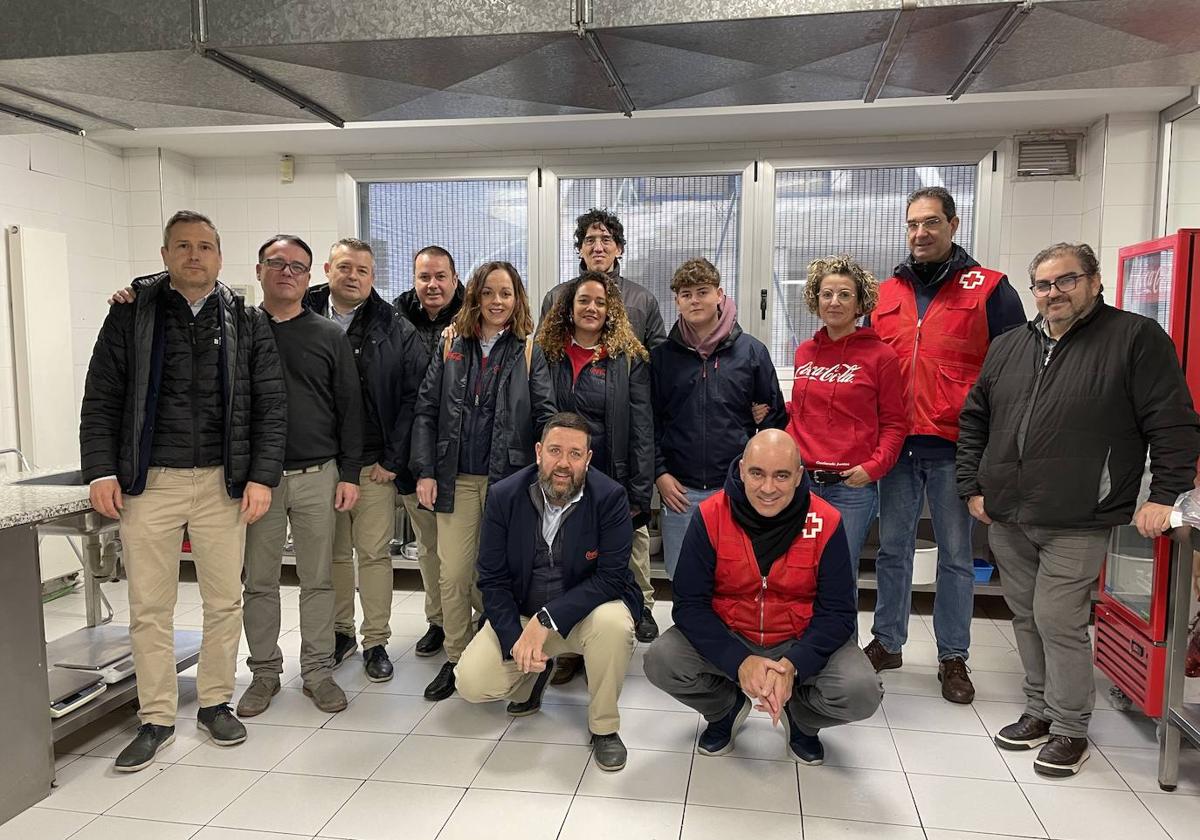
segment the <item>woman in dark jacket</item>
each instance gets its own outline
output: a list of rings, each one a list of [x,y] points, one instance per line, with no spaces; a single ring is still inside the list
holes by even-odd
[[[479,536],[488,486],[531,463],[541,427],[554,412],[549,371],[543,352],[532,344],[532,321],[525,290],[516,268],[507,262],[488,262],[475,269],[466,287],[464,303],[454,323],[455,336],[434,354],[417,398],[412,441],[412,472],[417,478],[417,495],[421,506],[436,511],[438,523],[438,550],[446,654],[449,660],[425,690],[426,699],[441,700],[454,692],[453,667],[473,636],[472,607],[481,607],[474,582]]]
[[[536,340],[549,362],[556,409],[580,414],[590,427],[592,466],[626,488],[635,527],[630,567],[643,594],[644,607],[637,622],[638,641],[652,642],[658,631],[652,615],[653,587],[650,580],[648,520],[653,481],[653,428],[648,364],[649,354],[633,332],[619,289],[605,273],[588,271],[565,285],[539,327]],[[563,682],[578,669],[573,663],[569,675],[560,656]]]

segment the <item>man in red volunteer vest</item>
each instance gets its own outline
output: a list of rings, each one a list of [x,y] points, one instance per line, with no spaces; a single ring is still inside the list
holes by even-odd
[[[898,352],[910,429],[895,467],[880,480],[880,548],[877,560],[878,595],[871,641],[864,650],[877,671],[900,668],[909,624],[916,528],[927,498],[938,550],[934,623],[942,697],[953,703],[971,703],[975,693],[967,669],[973,601],[972,518],[956,490],[955,459],[961,407],[978,374],[992,339],[1025,320],[1023,305],[1004,273],[981,267],[953,238],[960,224],[952,196],[942,187],[917,189],[907,200],[907,238],[911,254],[880,287],[878,305],[870,317],[871,327]]]
[[[821,764],[825,755],[817,733],[820,729],[868,718],[876,712],[882,699],[882,685],[856,640],[856,595],[845,533],[836,508],[810,492],[798,448],[786,431],[769,429],[754,436],[729,471],[724,488],[697,505],[683,541],[674,586],[673,626],[652,643],[644,658],[644,670],[651,683],[702,714],[709,723],[697,746],[703,756],[728,753],[753,704],[769,713],[773,723],[783,722],[791,758],[805,764]]]

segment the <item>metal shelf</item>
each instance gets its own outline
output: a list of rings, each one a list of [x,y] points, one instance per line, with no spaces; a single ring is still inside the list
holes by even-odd
[[[1172,792],[1177,786],[1180,748],[1182,739],[1186,738],[1195,746],[1200,747],[1200,703],[1188,702],[1185,698],[1185,660],[1188,643],[1188,626],[1191,603],[1192,540],[1193,530],[1186,526],[1175,529],[1172,538],[1168,599],[1168,619],[1166,631],[1166,664],[1164,678],[1164,701],[1159,736],[1160,746],[1158,780],[1160,788]]]

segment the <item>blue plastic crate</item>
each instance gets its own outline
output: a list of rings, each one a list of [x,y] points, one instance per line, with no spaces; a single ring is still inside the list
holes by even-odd
[[[991,580],[994,570],[994,565],[980,558],[974,558],[974,577],[976,583],[986,583]]]

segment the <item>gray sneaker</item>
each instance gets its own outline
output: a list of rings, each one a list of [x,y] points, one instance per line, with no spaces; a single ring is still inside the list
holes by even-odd
[[[247,734],[245,726],[236,718],[230,709],[227,702],[213,706],[200,708],[198,712],[197,727],[207,732],[215,744],[222,746],[232,746],[245,741]]]
[[[240,699],[237,706],[237,714],[242,717],[252,717],[261,714],[269,707],[272,697],[280,691],[280,681],[256,675]]]
[[[307,685],[303,687],[304,695],[310,697],[318,709],[327,713],[335,713],[344,710],[348,704],[347,698],[344,692],[332,677],[328,677],[311,688]]]
[[[119,772],[136,772],[152,764],[157,752],[173,743],[175,727],[150,724],[144,724],[139,727],[135,739],[122,750],[115,762],[115,769]]]

